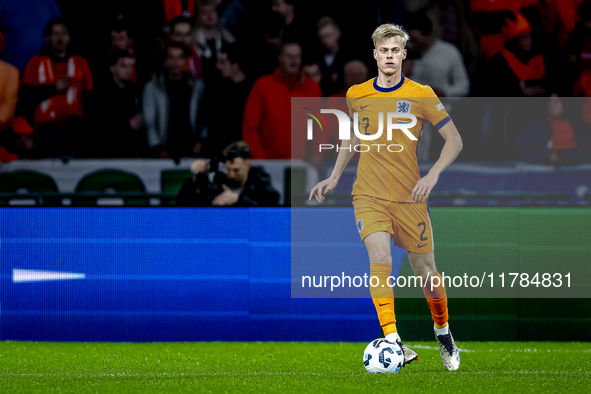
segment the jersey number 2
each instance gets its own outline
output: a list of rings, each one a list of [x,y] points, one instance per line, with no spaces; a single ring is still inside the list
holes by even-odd
[[[425,222],[420,222],[418,225],[418,227],[422,227],[423,229],[420,235],[420,241],[425,241],[429,238],[425,238],[424,235],[424,234],[426,230],[426,226]]]
[[[365,123],[364,134],[367,135],[371,135],[371,134],[367,132],[367,130],[369,126],[369,118],[366,117],[362,119],[362,122],[367,122]]]

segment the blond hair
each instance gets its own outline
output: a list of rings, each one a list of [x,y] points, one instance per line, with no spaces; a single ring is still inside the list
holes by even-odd
[[[403,49],[410,38],[408,34],[402,26],[393,24],[383,24],[376,28],[372,35],[372,39],[374,43],[374,47],[377,49],[378,45],[383,43],[394,37],[400,37],[402,44]]]

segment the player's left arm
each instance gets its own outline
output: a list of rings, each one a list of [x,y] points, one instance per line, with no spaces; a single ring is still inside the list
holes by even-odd
[[[445,140],[445,144],[442,150],[440,157],[433,166],[427,175],[420,179],[417,183],[412,192],[412,200],[417,203],[419,203],[424,200],[427,200],[433,188],[437,183],[440,175],[456,158],[462,149],[463,145],[462,140],[453,122],[451,120],[439,129],[440,133]]]

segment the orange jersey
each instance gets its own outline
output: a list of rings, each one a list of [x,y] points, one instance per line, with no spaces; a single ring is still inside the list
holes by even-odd
[[[352,123],[357,116],[359,133],[370,138],[378,133],[382,123],[382,134],[374,140],[360,140],[358,149],[361,153],[357,171],[357,178],[353,187],[352,195],[364,195],[395,202],[412,202],[411,196],[412,190],[420,178],[417,159],[418,144],[422,130],[428,121],[439,129],[451,120],[445,109],[431,87],[420,84],[403,77],[398,85],[391,88],[382,88],[377,86],[377,77],[362,84],[352,86],[347,93],[347,102]],[[406,127],[407,136],[403,129],[394,128],[391,132],[391,139],[388,139],[388,113],[411,114],[416,118],[416,123],[413,127],[413,119],[402,116],[391,117],[391,123],[397,127]],[[411,139],[411,133],[416,140]]]

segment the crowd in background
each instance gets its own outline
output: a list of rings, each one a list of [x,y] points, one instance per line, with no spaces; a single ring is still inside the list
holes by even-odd
[[[24,0],[0,4],[0,161],[54,157],[152,157],[167,158],[219,156],[228,144],[242,139],[249,144],[253,159],[308,159],[319,167],[323,161],[305,146],[294,150],[290,142],[291,97],[344,97],[348,88],[377,75],[370,36],[380,23],[401,23],[411,36],[402,75],[429,86],[444,100],[453,119],[464,111],[478,115],[477,126],[458,127],[466,143],[462,159],[521,160],[561,165],[591,161],[591,101],[591,55],[591,0],[373,0],[348,4],[334,0],[153,0],[103,1],[90,13],[88,3],[71,0]],[[420,158],[435,161],[442,144],[434,135],[425,139]],[[507,102],[494,97],[537,97],[534,112],[519,107],[523,100]],[[460,97],[486,97],[490,100],[456,99]],[[585,97],[574,102],[563,99],[572,96]]]

